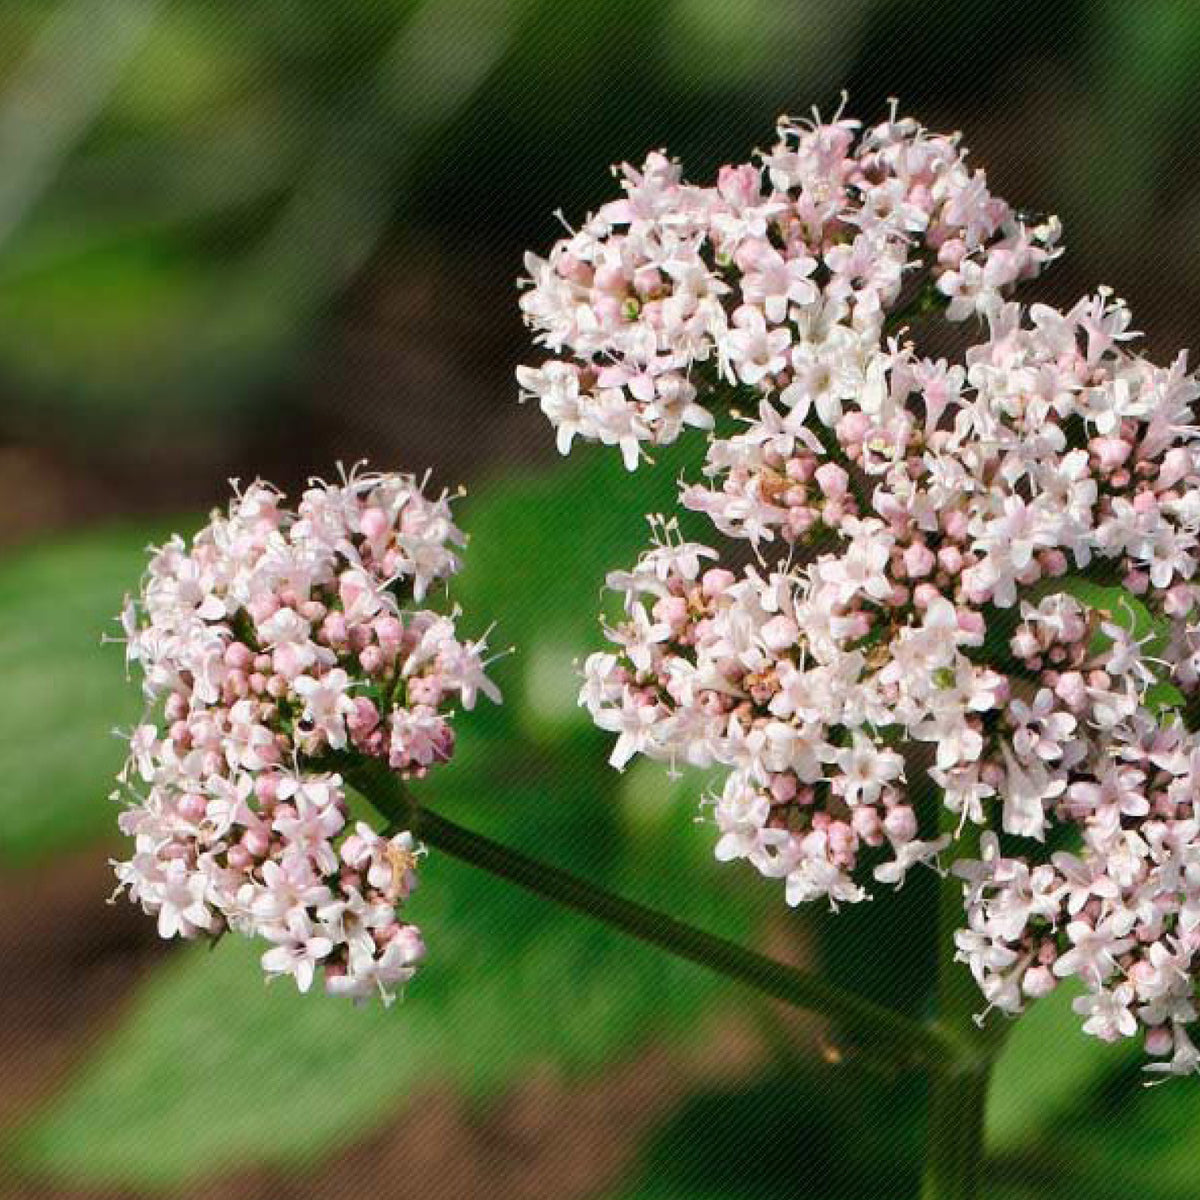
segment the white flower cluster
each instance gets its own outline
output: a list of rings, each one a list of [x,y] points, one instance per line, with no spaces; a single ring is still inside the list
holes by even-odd
[[[769,195],[740,167],[743,225],[725,211],[702,237],[686,215],[700,204],[663,160],[605,221],[638,230],[633,247],[595,223],[551,256],[526,304],[548,344],[594,355],[593,366],[552,362],[535,382],[551,420],[636,452],[614,430],[579,425],[595,401],[630,413],[635,443],[678,433],[644,376],[678,369],[693,388],[683,412],[727,415],[709,447],[705,483],[681,486],[681,507],[706,514],[721,534],[747,542],[759,565],[726,571],[715,548],[682,539],[672,518],[633,571],[610,575],[624,613],[606,632],[614,649],[589,658],[582,698],[601,727],[619,734],[611,761],[620,768],[633,754],[727,771],[714,803],[720,859],[740,858],[784,883],[789,903],[826,896],[834,904],[865,899],[871,879],[900,885],[912,864],[951,858],[964,883],[966,921],[957,943],[991,1006],[1012,1013],[1068,976],[1083,982],[1085,1030],[1106,1038],[1142,1033],[1159,1070],[1190,1071],[1200,1062],[1186,1029],[1197,1018],[1195,957],[1200,948],[1200,601],[1200,437],[1195,408],[1200,389],[1183,356],[1162,369],[1129,352],[1130,313],[1104,289],[1066,311],[1007,302],[1000,291],[1044,264],[1057,226],[1050,221],[1034,236],[964,168],[954,144],[894,118],[854,143],[852,122],[792,130],[764,163]],[[713,264],[743,277],[707,273],[700,305],[711,333],[668,355],[659,341],[651,368],[625,381],[635,350],[609,336],[617,319],[675,330],[672,270],[681,243],[703,253],[721,237]],[[958,364],[930,357],[892,336],[888,318],[910,272],[949,299],[949,319],[979,313],[985,333]],[[657,244],[654,318],[641,303],[599,313],[552,278],[583,288],[596,258],[615,253],[636,275]],[[812,268],[750,288],[743,238],[786,258],[807,244]],[[735,332],[761,324],[767,342],[752,373]],[[751,384],[757,413],[726,434],[729,408],[741,407]],[[864,254],[850,290],[836,264],[861,242]],[[839,210],[828,245],[804,240],[830,231],[820,200]],[[728,321],[711,316],[733,289],[739,301]],[[717,372],[691,372],[712,346]],[[799,360],[816,341],[821,359],[810,371]],[[922,798],[936,791],[946,815]]]
[[[901,305],[944,307],[953,321],[987,309],[1013,284],[1036,275],[1055,252],[1058,221],[1025,219],[988,191],[983,171],[969,169],[957,138],[935,135],[893,112],[889,120],[865,131],[848,118],[825,124],[780,119],[777,144],[756,162],[722,168],[714,187],[684,183],[678,164],[656,152],[639,168],[619,168],[624,197],[606,205],[543,258],[529,254],[522,308],[538,342],[559,358],[517,372],[524,394],[535,397],[558,431],[559,448],[566,453],[574,436],[620,446],[628,468],[635,468],[645,444],[669,444],[686,424],[710,428],[712,384],[723,382],[776,393],[786,408],[815,406],[825,417],[859,392],[889,312]]]
[[[116,864],[120,885],[156,919],[162,937],[216,937],[230,928],[271,942],[261,961],[268,976],[291,975],[305,992],[321,967],[327,992],[362,999],[377,993],[387,1002],[414,973],[424,951],[419,930],[396,915],[415,884],[419,847],[407,831],[386,839],[361,822],[350,830],[343,779],[327,760],[343,750],[382,760],[402,776],[420,775],[452,755],[451,704],[472,708],[479,691],[497,701],[500,695],[484,674],[483,643],[459,641],[454,617],[419,607],[432,585],[457,571],[464,537],[453,522],[447,497],[428,499],[412,475],[353,474],[338,486],[313,481],[293,514],[281,507],[281,493],[259,481],[236,496],[227,514],[216,514],[189,544],[177,536],[153,554],[139,601],[130,601],[123,616],[130,662],[140,665],[148,704],[162,721],[146,720],[134,730],[118,796],[130,801],[119,823],[136,844],[131,860]]]

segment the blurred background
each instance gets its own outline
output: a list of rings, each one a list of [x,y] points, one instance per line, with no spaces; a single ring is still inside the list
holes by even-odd
[[[707,928],[824,969],[868,995],[915,1013],[925,1004],[932,952],[928,881],[839,917],[786,910],[776,887],[710,858],[711,833],[695,824],[700,783],[641,765],[619,776],[605,768],[606,742],[574,707],[574,660],[598,643],[594,617],[605,569],[629,562],[645,539],[644,512],[669,504],[674,480],[703,450],[690,443],[629,480],[609,451],[557,459],[545,420],[516,402],[513,366],[532,357],[515,302],[521,256],[611,196],[610,164],[666,145],[698,181],[769,141],[779,112],[832,111],[846,87],[852,115],[877,120],[892,94],[933,129],[961,129],[996,190],[1016,204],[1062,215],[1069,250],[1036,294],[1063,303],[1104,282],[1130,301],[1150,354],[1166,358],[1200,334],[1199,5],[1186,0],[919,0],[206,0],[2,0],[0,25],[0,1198],[20,1198],[597,1197],[638,1200],[904,1197],[912,1193],[922,1140],[922,1080],[869,1067],[831,1031],[433,856],[412,909],[431,945],[430,961],[404,1003],[385,1013],[264,988],[253,948],[228,939],[215,950],[159,944],[151,922],[123,903],[109,907],[115,809],[106,794],[139,700],[104,632],[141,570],[143,546],[224,501],[229,477],[262,474],[289,487],[358,457],[470,488],[458,514],[475,539],[456,595],[472,621],[521,648],[497,667],[508,703],[462,722],[461,754],[422,794],[454,817]],[[1061,995],[1020,1023],[1000,1067],[990,1117],[990,1197],[1188,1198],[1200,1192],[1200,1084],[1143,1089],[1136,1058],[1083,1038]]]

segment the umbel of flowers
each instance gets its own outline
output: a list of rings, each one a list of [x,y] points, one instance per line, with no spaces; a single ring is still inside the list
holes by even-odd
[[[721,169],[715,186],[692,186],[662,153],[620,173],[623,194],[529,266],[524,314],[554,358],[519,374],[569,448],[574,435],[618,446],[632,469],[650,446],[723,416],[734,432],[711,437],[703,481],[681,486],[680,507],[706,515],[721,535],[749,543],[755,565],[726,570],[716,548],[682,539],[675,518],[657,524],[656,545],[608,583],[623,597],[622,617],[604,630],[613,648],[588,658],[582,701],[615,740],[615,767],[639,753],[674,764],[723,769],[713,805],[719,859],[743,859],[784,885],[787,901],[860,902],[874,881],[900,885],[914,864],[928,863],[962,878],[965,910],[955,941],[991,1008],[1013,1014],[1073,976],[1085,990],[1075,1003],[1087,1032],[1109,1040],[1142,1034],[1155,1071],[1193,1072],[1200,1059],[1187,1030],[1197,1019],[1196,955],[1200,945],[1200,737],[1187,726],[1200,686],[1200,589],[1195,582],[1200,524],[1200,451],[1194,403],[1200,391],[1182,356],[1161,368],[1130,352],[1130,313],[1104,289],[1064,311],[1009,301],[1010,287],[1037,274],[1054,254],[1058,223],[1024,218],[991,193],[954,138],[933,135],[895,114],[873,129],[849,120],[780,123],[778,143],[754,162]],[[924,356],[908,332],[969,318],[977,340],[958,363]],[[932,782],[946,811],[939,819],[917,801]]]
[[[353,473],[340,484],[311,483],[292,513],[276,489],[259,481],[242,491],[187,544],[177,536],[154,553],[139,597],[124,612],[128,660],[141,668],[150,713],[134,730],[118,796],[128,801],[119,824],[136,845],[131,859],[115,865],[121,886],[156,919],[162,937],[216,938],[230,928],[268,941],[261,963],[269,976],[289,975],[306,992],[320,968],[327,992],[362,999],[378,993],[387,1003],[415,971],[425,951],[419,930],[398,912],[414,887],[420,847],[406,831],[385,839],[364,823],[350,823],[343,777],[327,767],[331,752],[350,751],[384,762],[403,778],[423,775],[453,755],[453,707],[472,708],[479,693],[500,699],[484,672],[484,642],[459,639],[456,611],[441,614],[423,606],[431,589],[458,570],[464,536],[453,522],[447,496],[430,499],[411,475]]]

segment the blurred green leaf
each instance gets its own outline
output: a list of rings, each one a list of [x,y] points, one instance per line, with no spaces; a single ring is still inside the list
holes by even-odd
[[[164,1186],[234,1164],[307,1161],[366,1132],[430,1087],[446,1082],[485,1098],[544,1061],[575,1071],[602,1065],[652,1039],[690,1036],[706,1006],[729,989],[725,982],[434,853],[428,860],[410,915],[422,925],[430,948],[429,963],[397,1008],[354,1007],[319,995],[300,996],[287,986],[264,987],[255,948],[232,936],[212,952],[197,948],[172,961],[142,994],[126,1022],[74,1085],[16,1143],[14,1159],[23,1170],[89,1185]],[[439,793],[439,806],[465,811],[476,826],[642,900],[668,907],[717,932],[742,939],[750,933],[752,904],[740,899],[727,874],[712,870],[708,847],[682,809],[653,835],[623,838],[620,812],[592,763],[556,762],[557,790],[493,788],[477,775],[464,794]],[[492,794],[484,807],[470,795],[484,787]]]
[[[655,452],[655,465],[630,476],[613,448],[579,447],[570,459],[550,470],[495,482],[464,502],[458,516],[472,537],[463,574],[454,582],[453,594],[473,620],[496,620],[495,646],[516,645],[517,653],[497,664],[495,674],[505,692],[507,717],[533,738],[553,738],[591,723],[574,709],[579,679],[576,663],[604,644],[597,617],[605,603],[604,580],[609,571],[629,568],[649,542],[646,513],[673,511],[679,474],[696,475],[704,453],[704,438],[696,434]]]
[[[179,348],[187,343],[211,286],[212,269],[188,261],[166,244],[134,237],[91,248],[62,265],[17,275],[0,292],[0,354],[29,397],[52,396],[55,404],[79,402],[85,426],[121,415],[129,417],[145,411],[145,392],[125,387],[132,377],[157,380],[164,404],[178,403],[178,394],[167,382],[178,367]]]
[[[1114,1069],[1128,1063],[1137,1050],[1132,1045],[1109,1045],[1081,1033],[1082,1020],[1070,1007],[1080,989],[1064,984],[1048,997],[1032,1005],[1013,1024],[995,1071],[989,1094],[987,1114],[987,1145],[991,1153],[1005,1153],[1054,1127],[1058,1119],[1088,1097]],[[990,1020],[1005,1020],[1001,1014],[992,1014]]]
[[[1052,1195],[1085,1195],[1097,1200],[1119,1200],[1135,1194],[1147,1200],[1184,1200],[1195,1195],[1200,1176],[1195,1153],[1195,1130],[1200,1124],[1200,1093],[1193,1080],[1179,1079],[1152,1088],[1144,1085],[1157,1078],[1141,1072],[1145,1059],[1136,1040],[1107,1044],[1081,1034],[1081,1018],[1070,1009],[1079,988],[1064,985],[1052,996],[1032,1006],[1016,1022],[995,1073],[989,1098],[987,1142],[997,1184],[994,1196],[1025,1200]]]
[[[124,681],[121,647],[101,647],[102,634],[121,635],[115,619],[125,594],[135,587],[144,567],[148,528],[119,527],[26,549],[0,561],[0,676],[5,682],[0,702],[0,862],[7,866],[76,846],[115,831],[116,806],[106,800],[125,750],[112,731],[135,722],[142,708],[139,688]]]

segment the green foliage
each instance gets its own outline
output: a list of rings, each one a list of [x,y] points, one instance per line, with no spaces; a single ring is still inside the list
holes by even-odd
[[[1200,1117],[1200,1094],[1193,1079],[1174,1079],[1154,1088],[1143,1086],[1157,1077],[1142,1073],[1144,1058],[1137,1040],[1108,1045],[1082,1035],[1070,1004],[1078,990],[1065,986],[1048,999],[1036,1003],[1016,1022],[996,1071],[989,1099],[988,1122],[989,1173],[997,1200],[1037,1200],[1050,1195],[1088,1196],[1096,1200],[1121,1200],[1134,1194],[1146,1200],[1183,1200],[1196,1194],[1197,1173],[1194,1132]]]
[[[172,960],[139,998],[126,1022],[74,1084],[15,1145],[18,1167],[87,1185],[157,1186],[174,1184],[226,1162],[297,1164],[367,1132],[430,1087],[447,1083],[482,1098],[518,1081],[534,1065],[551,1061],[572,1072],[602,1066],[650,1039],[692,1036],[707,1008],[731,987],[706,971],[677,961],[435,853],[428,860],[410,912],[426,933],[431,958],[404,1000],[389,1012],[374,1004],[360,1009],[317,995],[299,997],[290,986],[265,987],[255,957],[262,950],[230,936],[214,950],[193,949]],[[478,775],[438,794],[438,806],[516,846],[537,846],[541,855],[619,891],[687,915],[688,919],[727,936],[745,939],[753,932],[753,901],[712,860],[683,803],[654,832],[623,838],[623,808],[589,754],[572,753],[552,764],[556,780],[573,780],[568,790],[507,786]]]
[[[991,1152],[1003,1154],[1021,1147],[1096,1093],[1105,1076],[1130,1063],[1133,1045],[1109,1046],[1079,1032],[1081,1019],[1070,1008],[1078,989],[1064,984],[1052,996],[1033,1004],[1012,1026],[992,1080],[987,1113],[987,1143]],[[1003,1022],[1003,1014],[993,1013],[990,1019]]]
[[[516,654],[497,664],[495,674],[506,695],[501,717],[534,739],[559,736],[571,728],[591,728],[586,716],[575,709],[579,678],[575,663],[604,644],[597,618],[605,604],[604,582],[607,571],[629,568],[649,542],[646,512],[672,512],[679,474],[695,476],[703,456],[703,438],[694,436],[655,452],[655,467],[641,469],[633,481],[612,448],[578,447],[571,458],[551,471],[496,483],[464,501],[458,514],[471,537],[464,573],[454,583],[453,594],[474,621],[496,620],[495,646],[516,645]]]
[[[124,682],[120,646],[101,647],[102,635],[121,636],[116,617],[125,594],[135,587],[145,562],[144,547],[152,538],[150,529],[120,527],[28,548],[0,562],[0,675],[5,683],[0,706],[0,863],[6,867],[83,844],[113,829],[117,807],[106,800],[125,751],[112,730],[131,726],[141,712],[140,689]]]
[[[924,1096],[918,1079],[871,1072],[853,1059],[834,1066],[803,1060],[775,1064],[751,1079],[694,1096],[650,1137],[633,1185],[617,1193],[619,1200],[767,1200],[806,1197],[823,1200],[873,1200],[914,1195],[923,1134]],[[1079,1033],[1079,1017],[1070,1010],[1075,991],[1065,987],[1014,1022],[989,1092],[985,1196],[990,1200],[1044,1200],[1052,1196],[1086,1196],[1094,1200],[1187,1200],[1194,1195],[1197,1176],[1193,1133],[1200,1115],[1200,1093],[1183,1079],[1157,1088],[1143,1088],[1140,1048],[1133,1042],[1106,1045]]]

